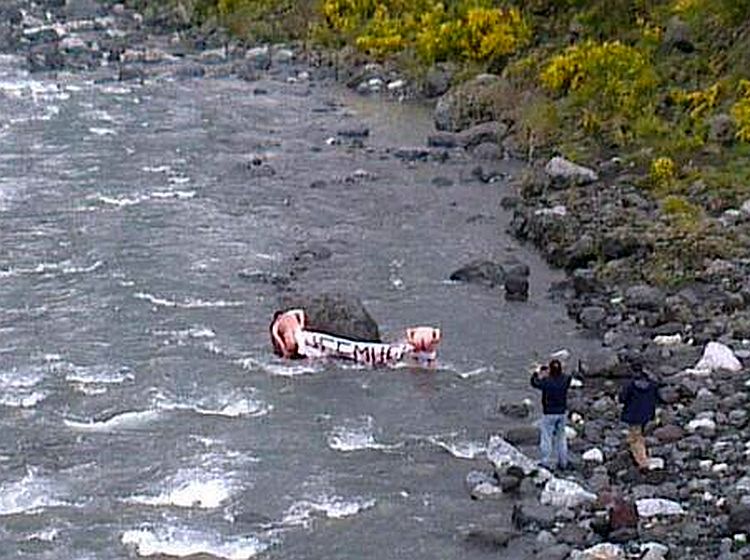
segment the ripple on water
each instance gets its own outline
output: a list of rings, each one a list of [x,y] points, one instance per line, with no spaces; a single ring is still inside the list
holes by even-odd
[[[239,307],[245,305],[245,302],[241,301],[213,300],[215,301],[204,300],[199,298],[188,297],[180,301],[174,300],[158,296],[144,292],[138,292],[133,295],[137,299],[148,301],[154,305],[166,307],[192,309],[199,308],[212,308]]]
[[[425,439],[431,443],[440,447],[447,451],[455,457],[465,459],[474,459],[485,454],[487,449],[487,445],[481,442],[463,439],[454,434],[435,436],[429,436]]]
[[[231,497],[235,488],[234,476],[231,474],[192,468],[179,470],[175,475],[168,478],[161,483],[155,493],[144,495],[135,495],[124,500],[129,503],[153,506],[173,506],[177,507],[210,509],[217,508]]]
[[[121,540],[124,545],[132,547],[139,556],[154,556],[161,555],[175,557],[183,557],[204,554],[228,560],[247,560],[267,550],[274,543],[270,541],[264,541],[254,536],[238,538],[222,538],[217,535],[182,527],[168,526],[157,526],[130,530],[123,533]]]
[[[67,505],[55,495],[60,493],[57,485],[50,479],[37,476],[34,470],[30,470],[22,479],[0,485],[0,515],[11,515],[25,513],[35,513],[48,507]]]
[[[328,518],[339,519],[353,516],[363,511],[374,507],[376,503],[375,499],[370,499],[359,497],[322,496],[317,498],[297,501],[287,510],[282,519],[281,525],[289,527],[296,526],[309,526],[312,522],[315,514],[321,514]]]
[[[161,393],[156,396],[156,405],[160,410],[171,411],[178,410],[191,411],[201,415],[212,416],[221,416],[230,418],[247,417],[257,417],[266,415],[272,410],[273,406],[261,400],[247,395],[247,390],[227,392],[218,390],[214,393],[205,394],[205,388],[201,388],[203,392],[200,396],[178,398]]]
[[[343,425],[334,427],[328,435],[327,440],[328,446],[334,450],[346,452],[369,449],[382,450],[388,450],[400,447],[404,444],[387,444],[379,443],[375,440],[374,433],[374,419],[368,415],[354,421],[347,422]]]
[[[159,411],[155,410],[145,410],[143,411],[128,411],[115,414],[105,419],[99,420],[94,419],[86,420],[82,420],[64,419],[64,424],[70,428],[75,430],[95,432],[107,432],[123,430],[137,429],[159,417]]]
[[[37,387],[44,379],[45,375],[42,371],[15,370],[10,371],[0,372],[0,404],[6,406],[16,408],[32,408],[42,401],[48,396],[48,392],[37,388]]]

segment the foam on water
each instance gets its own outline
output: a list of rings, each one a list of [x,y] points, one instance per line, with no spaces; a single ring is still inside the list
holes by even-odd
[[[188,508],[196,507],[206,509],[217,508],[231,497],[235,484],[224,475],[199,469],[183,469],[159,485],[163,488],[155,495],[138,495],[128,498],[125,502],[154,506],[172,506]]]
[[[245,302],[239,301],[229,301],[223,300],[209,301],[198,298],[187,297],[180,302],[151,294],[143,292],[138,292],[134,294],[135,298],[147,301],[157,306],[191,309],[198,308],[210,308],[239,307],[245,305]]]
[[[129,411],[117,414],[105,420],[93,420],[85,421],[65,419],[64,424],[69,427],[76,430],[95,432],[105,432],[121,430],[135,429],[158,418],[160,412],[156,410],[146,410],[144,411]]]
[[[5,483],[0,486],[0,515],[11,515],[23,513],[34,513],[45,508],[65,505],[65,503],[55,497],[57,489],[54,483],[49,479],[37,476],[33,471],[29,471],[25,477],[20,480]]]
[[[294,503],[284,515],[281,524],[285,526],[309,526],[312,522],[314,516],[317,512],[328,518],[339,519],[353,516],[365,510],[373,507],[377,502],[373,499],[367,499],[359,497],[351,498],[345,498],[338,496],[325,496],[311,500],[302,500]]]
[[[153,331],[154,336],[166,337],[171,340],[176,341],[179,345],[191,339],[213,339],[216,335],[214,331],[210,328],[198,325],[189,327],[187,329],[169,330],[157,330]]]
[[[76,274],[89,273],[95,271],[103,266],[103,262],[98,260],[90,264],[78,264],[68,260],[59,262],[43,262],[31,267],[25,267],[11,268],[0,271],[0,277],[8,277],[24,275],[40,275],[60,273],[65,274]]]
[[[321,370],[321,363],[307,362],[306,361],[300,362],[265,363],[254,358],[247,357],[238,360],[239,365],[244,369],[249,370],[261,370],[275,376],[288,377],[294,377],[309,374],[316,373]]]
[[[48,396],[48,392],[36,388],[44,380],[44,372],[23,370],[22,371],[12,370],[13,371],[0,372],[0,405],[16,408],[32,408],[42,401]]]
[[[426,438],[427,441],[444,449],[455,457],[463,459],[474,459],[479,456],[483,456],[486,452],[486,444],[481,442],[459,439],[454,435],[449,436],[430,436]]]
[[[273,409],[272,405],[251,397],[236,393],[232,393],[225,395],[209,395],[198,398],[179,400],[159,394],[156,399],[156,406],[161,410],[189,410],[202,415],[221,416],[232,418],[243,417],[256,417],[266,415]]]
[[[62,364],[56,365],[56,369],[61,369],[65,371],[65,380],[74,385],[75,389],[83,394],[92,395],[98,395],[106,393],[109,387],[113,385],[120,385],[135,379],[133,373],[126,369],[121,369],[118,371],[113,371],[105,367],[90,367],[78,366],[74,364]]]
[[[273,544],[253,537],[223,539],[216,535],[190,529],[167,526],[137,529],[124,532],[120,541],[127,546],[133,547],[137,554],[144,557],[161,555],[181,558],[196,555],[203,554],[228,560],[247,560],[267,550]]]
[[[159,200],[168,200],[172,199],[181,200],[186,200],[194,198],[196,195],[196,191],[182,191],[177,190],[173,191],[155,191],[151,192],[149,196],[154,199]]]
[[[109,128],[101,127],[89,127],[89,132],[97,136],[112,136],[117,135],[117,131],[113,129]]]
[[[55,528],[50,528],[30,534],[26,540],[31,541],[35,540],[45,542],[51,542],[55,540],[59,535],[59,530]]]
[[[368,449],[385,450],[398,448],[402,444],[384,444],[376,442],[374,435],[374,421],[372,417],[366,416],[355,422],[350,422],[342,426],[336,426],[328,435],[327,440],[328,446],[332,449],[345,452]]]

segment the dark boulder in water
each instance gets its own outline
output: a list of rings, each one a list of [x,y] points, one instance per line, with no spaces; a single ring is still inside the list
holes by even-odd
[[[298,307],[304,309],[308,319],[308,328],[318,331],[355,340],[368,341],[380,341],[380,335],[378,325],[358,298],[353,296],[337,293],[327,293],[313,296],[295,296],[284,299],[282,308],[286,309]]]

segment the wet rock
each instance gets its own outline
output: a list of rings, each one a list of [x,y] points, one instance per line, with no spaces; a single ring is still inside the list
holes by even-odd
[[[266,271],[247,269],[239,272],[238,276],[243,279],[253,283],[269,284],[282,287],[288,286],[291,282],[291,278],[288,276]]]
[[[517,467],[526,475],[537,472],[539,469],[536,462],[521,452],[503,438],[498,436],[492,436],[487,447],[487,458],[494,466],[496,470],[503,470],[510,467]]]
[[[435,126],[438,130],[456,132],[466,129],[474,125],[495,120],[495,107],[499,96],[504,96],[504,92],[509,88],[507,82],[498,76],[490,74],[482,74],[451,89],[441,96],[436,105],[434,112]]]
[[[438,132],[428,136],[427,141],[427,145],[430,147],[453,148],[460,147],[464,147],[464,138],[457,133],[447,132]]]
[[[298,261],[322,261],[331,258],[332,252],[327,246],[320,244],[313,244],[315,245],[310,245],[299,251],[294,254],[293,260]]]
[[[489,121],[471,127],[458,133],[461,145],[469,149],[473,148],[486,143],[493,144],[499,151],[499,144],[508,132],[508,125],[504,123],[496,121]]]
[[[657,439],[661,443],[673,443],[682,439],[685,434],[684,430],[679,426],[672,424],[657,427],[652,433],[653,437]]]
[[[663,292],[658,288],[645,284],[640,284],[629,287],[625,293],[625,303],[630,307],[641,310],[652,311],[658,311],[662,309],[665,303],[665,297]]]
[[[542,505],[550,505],[555,507],[574,508],[589,503],[593,503],[597,498],[596,494],[587,491],[580,485],[574,481],[556,478],[548,480],[542,492],[540,499]]]
[[[493,475],[480,471],[473,470],[466,474],[465,482],[466,486],[470,491],[480,484],[494,484],[495,481],[492,476]]]
[[[501,159],[503,155],[503,149],[497,144],[489,142],[484,142],[471,149],[471,155],[478,160],[483,160],[492,161]]]
[[[602,543],[593,546],[583,551],[573,551],[570,555],[570,560],[623,560],[627,557],[622,547],[611,543]]]
[[[503,284],[505,280],[505,273],[504,268],[500,264],[484,260],[477,260],[470,263],[455,271],[450,275],[449,279],[455,281],[482,284],[492,287]]]
[[[659,498],[646,498],[635,501],[639,517],[643,518],[682,515],[686,513],[681,505],[675,501]]]
[[[528,299],[529,285],[528,279],[518,276],[507,276],[504,282],[505,294],[505,299],[511,301],[525,301]]]
[[[418,161],[426,161],[432,153],[432,151],[426,148],[418,147],[400,147],[394,152],[394,156],[398,159],[411,162]]]
[[[729,517],[727,527],[730,533],[734,534],[741,533],[750,534],[750,504],[737,503],[730,506]]]
[[[591,169],[574,163],[562,157],[556,156],[549,160],[544,169],[546,174],[552,179],[553,184],[558,185],[562,187],[570,185],[583,185],[594,182],[598,180],[598,175]]]
[[[363,124],[357,124],[342,128],[337,131],[337,136],[348,138],[363,138],[368,137],[370,133],[370,128]]]
[[[607,316],[607,310],[600,306],[587,306],[582,309],[578,318],[579,322],[585,327],[589,329],[597,329],[602,323]]]
[[[532,557],[528,557],[527,560],[564,560],[569,557],[571,550],[571,546],[561,543],[546,548],[536,553]]]
[[[461,532],[464,538],[468,543],[479,546],[493,549],[506,547],[509,542],[518,535],[515,531],[506,528],[484,527],[473,526],[471,527],[463,528]]]
[[[282,299],[284,309],[299,307],[304,309],[309,321],[308,325],[310,329],[356,340],[371,341],[380,341],[380,336],[378,326],[360,300],[352,296],[336,293],[327,293],[322,295],[310,296],[288,296]]]
[[[556,509],[552,507],[538,504],[514,504],[512,514],[512,522],[515,528],[526,531],[538,531],[544,529],[551,529],[555,527]]]
[[[32,48],[27,56],[27,63],[30,72],[45,72],[59,70],[64,67],[64,57],[58,48],[56,43],[38,45]]]
[[[539,440],[539,429],[535,426],[518,426],[516,427],[512,427],[505,431],[504,436],[508,442],[514,445],[528,445],[537,443]]]
[[[503,493],[501,488],[492,482],[481,482],[472,488],[471,493],[471,498],[475,500],[482,500],[497,499],[501,498]]]
[[[529,403],[524,401],[525,402],[507,402],[499,403],[498,407],[498,411],[502,414],[511,418],[515,418],[520,419],[528,417],[532,408]]]
[[[581,359],[580,366],[581,373],[587,377],[603,377],[622,376],[625,372],[621,365],[618,354],[613,350],[606,348],[603,348],[589,352]]]
[[[449,90],[451,82],[455,74],[456,68],[454,64],[450,63],[437,63],[429,68],[425,76],[423,86],[423,92],[428,98],[441,96]]]

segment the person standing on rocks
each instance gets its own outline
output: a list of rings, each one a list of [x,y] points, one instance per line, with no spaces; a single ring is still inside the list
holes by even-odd
[[[565,470],[569,469],[567,441],[565,430],[567,421],[566,417],[567,409],[567,393],[572,381],[572,377],[563,373],[560,360],[552,359],[547,367],[543,366],[540,371],[535,371],[531,377],[531,385],[542,391],[542,399],[543,415],[540,428],[540,441],[541,465],[550,470],[554,469],[553,456],[559,469]]]
[[[654,419],[656,406],[659,400],[658,385],[650,379],[640,364],[633,364],[632,368],[634,373],[633,377],[622,389],[619,395],[619,400],[623,405],[621,418],[628,426],[627,441],[634,461],[640,470],[646,470],[649,466],[649,459],[644,434],[644,430],[647,423]]]

